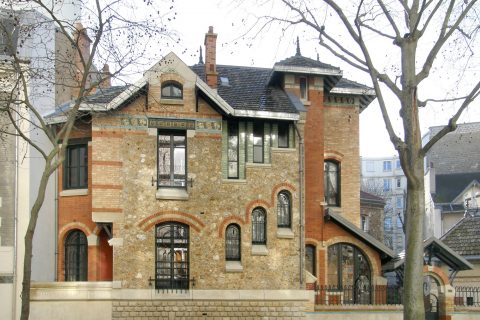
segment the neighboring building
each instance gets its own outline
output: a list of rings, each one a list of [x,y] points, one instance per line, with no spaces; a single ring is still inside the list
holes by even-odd
[[[372,158],[362,157],[361,164],[362,190],[375,195],[379,196],[385,200],[384,219],[384,243],[391,248],[397,253],[401,252],[404,248],[405,239],[403,229],[404,214],[406,202],[406,193],[407,185],[406,178],[401,167],[399,158],[395,155],[394,157]]]
[[[474,266],[474,269],[459,272],[455,277],[453,284],[456,287],[480,287],[480,243],[479,239],[480,229],[480,211],[471,216],[470,215],[463,218],[459,221],[443,235],[441,240],[458,254]]]
[[[384,211],[385,203],[384,199],[375,195],[361,190],[360,193],[360,211],[361,209],[360,218],[360,227],[363,231],[368,233],[378,240],[382,242],[384,241]]]
[[[58,43],[54,23],[35,10],[12,10],[6,2],[0,5],[0,104],[16,106],[27,97],[40,114],[50,113],[61,100],[55,97],[55,50]],[[25,231],[29,222],[30,212],[36,197],[41,174],[43,170],[43,162],[39,153],[18,136],[5,135],[0,138],[0,293],[2,304],[0,311],[0,319],[18,319],[20,315],[22,281],[23,277],[24,242]],[[40,212],[33,243],[32,281],[55,281],[56,260],[55,193],[53,178],[47,187],[43,206]],[[26,123],[28,121],[35,121],[35,117],[24,112],[22,108],[15,109],[26,121],[22,123],[25,135],[43,147],[48,148],[48,140],[41,131]],[[18,75],[14,70],[11,56],[12,52],[17,52],[18,56],[26,61],[22,66],[28,74],[27,88],[28,96],[24,96],[23,87],[14,87],[20,83]],[[6,123],[6,114],[2,113],[0,117],[0,130],[5,129],[14,133],[14,128]],[[34,72],[42,72],[42,77],[34,76]],[[12,98],[19,100],[12,105]],[[57,12],[60,18],[62,14]]]
[[[302,56],[298,45],[296,55],[275,64],[273,69],[222,65],[216,63],[216,35],[211,27],[205,37],[206,60],[189,67],[172,52],[145,72],[144,77],[132,86],[99,89],[80,106],[86,112],[78,120],[67,151],[66,160],[58,175],[59,194],[58,209],[58,280],[78,282],[58,285],[62,292],[69,292],[61,306],[73,309],[89,303],[83,314],[105,318],[122,319],[135,316],[135,312],[148,312],[155,306],[171,317],[175,315],[189,317],[237,316],[240,311],[245,316],[303,317],[304,304],[311,299],[305,288],[312,288],[314,283],[340,288],[352,286],[360,288],[385,284],[381,269],[382,264],[393,257],[393,252],[382,243],[360,229],[359,113],[374,99],[373,91],[368,87],[343,79],[341,69]],[[62,114],[70,106],[66,105],[48,117],[52,125],[63,122]],[[95,306],[83,293],[89,290],[105,293]],[[41,287],[33,291],[32,301],[49,299],[48,292]],[[40,320],[49,304],[33,304],[32,313]],[[354,297],[368,303],[374,296],[360,289]],[[109,286],[104,282],[87,284],[83,281],[111,281]]]
[[[425,233],[427,237],[432,235],[439,237],[444,234],[459,221],[464,217],[466,209],[476,207],[476,202],[480,200],[480,123],[459,124],[456,130],[446,135],[431,148],[425,158],[426,169],[425,180],[426,214],[427,220]],[[428,133],[423,138],[423,144],[427,143],[443,126],[430,128]]]

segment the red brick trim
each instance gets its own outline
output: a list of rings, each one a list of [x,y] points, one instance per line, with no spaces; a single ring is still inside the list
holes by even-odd
[[[65,225],[61,228],[60,229],[58,233],[58,239],[62,240],[58,242],[63,243],[63,241],[66,235],[70,231],[76,229],[81,230],[87,237],[93,233],[85,224],[78,222],[72,222]]]
[[[113,131],[92,131],[92,137],[99,137],[118,138],[123,138],[125,134],[125,132]]]
[[[105,185],[97,184],[93,184],[92,187],[94,189],[116,189],[120,190],[123,189],[123,185]]]
[[[429,275],[433,277],[439,281],[441,286],[445,285],[450,284],[448,276],[445,273],[442,269],[435,266],[431,266],[425,265],[423,267],[423,271],[425,275]]]
[[[119,161],[110,161],[92,160],[92,165],[107,166],[116,166],[121,167],[123,166],[123,162]]]
[[[278,184],[273,187],[271,195],[271,206],[275,205],[276,203],[277,196],[280,191],[285,190],[289,191],[293,197],[294,192],[296,191],[296,187],[292,184],[288,182],[284,182]],[[291,200],[293,203],[293,198]]]
[[[221,135],[219,134],[204,134],[196,133],[195,136],[195,138],[202,139],[212,139],[219,140],[221,139]]]
[[[149,114],[154,114],[171,118],[173,116],[183,116],[181,117],[189,116],[194,118],[215,119],[222,119],[222,117],[217,114],[213,114],[200,115],[196,113],[188,112],[190,111],[184,112],[177,111],[175,112],[170,112],[154,110],[149,110]]]
[[[149,216],[138,223],[137,226],[145,232],[149,230],[158,223],[170,221],[176,221],[184,223],[190,226],[198,232],[206,226],[201,220],[194,216],[185,212],[175,211],[167,210],[169,211],[161,211]],[[165,215],[173,215],[173,217],[165,217]]]
[[[233,215],[235,216],[230,216],[224,219],[219,226],[218,235],[220,239],[223,239],[225,231],[227,226],[232,223],[236,223],[242,226],[245,224],[244,220],[239,216],[237,215]]]
[[[115,212],[122,213],[123,211],[123,209],[121,208],[92,208],[92,212]]]
[[[335,160],[336,160],[340,162],[343,160],[344,156],[344,154],[340,152],[333,150],[325,150],[324,153],[324,160],[330,160],[328,159]]]
[[[267,201],[259,199],[256,200],[253,200],[247,204],[245,214],[245,223],[249,223],[250,221],[251,211],[252,213],[253,209],[257,207],[270,208],[273,206],[267,202]]]

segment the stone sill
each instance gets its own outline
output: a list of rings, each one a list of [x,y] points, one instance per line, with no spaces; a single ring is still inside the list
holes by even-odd
[[[296,149],[294,148],[288,147],[290,148],[274,148],[272,147],[271,149],[272,153],[292,153],[296,151]]]
[[[292,239],[294,238],[294,234],[292,230],[289,228],[278,228],[277,231],[277,238],[286,239]]]
[[[271,163],[255,163],[247,162],[246,164],[246,168],[270,168],[272,167]]]
[[[264,256],[268,255],[268,250],[266,246],[267,245],[252,245],[251,254],[253,256]]]
[[[225,269],[227,273],[234,273],[243,272],[243,267],[241,263],[241,261],[226,261],[226,269]]]
[[[184,105],[184,100],[182,99],[175,99],[161,98],[160,101],[161,104],[176,105]]]
[[[246,184],[246,179],[222,179],[222,183],[229,184]]]
[[[79,196],[83,196],[88,195],[88,189],[69,189],[61,191],[59,195],[62,197]]]
[[[161,200],[180,200],[184,201],[189,199],[189,196],[187,190],[183,188],[159,188],[156,192],[156,199]]]

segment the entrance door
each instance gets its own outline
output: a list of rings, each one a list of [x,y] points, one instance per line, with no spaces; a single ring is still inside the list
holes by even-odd
[[[439,303],[438,299],[439,289],[439,284],[436,279],[428,275],[424,277],[424,295],[425,317],[426,320],[439,320]]]

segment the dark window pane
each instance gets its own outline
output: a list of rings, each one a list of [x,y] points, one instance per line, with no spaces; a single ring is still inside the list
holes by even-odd
[[[65,240],[65,281],[87,281],[88,253],[88,246],[87,239],[85,235],[82,231],[78,230],[74,230],[70,232]]]
[[[300,80],[300,95],[301,99],[305,99],[306,101],[308,98],[308,85],[307,78],[301,77]]]
[[[340,205],[339,196],[339,166],[337,163],[330,161],[326,161],[324,164],[324,184],[325,200],[328,205],[338,206]]]
[[[238,149],[239,145],[238,128],[238,123],[232,122],[228,122],[228,148],[227,152],[228,170],[228,178],[238,178],[238,153],[239,153]]]
[[[64,163],[64,189],[85,188],[88,186],[88,158],[87,145],[71,145],[67,147],[66,153],[66,157]]]
[[[171,82],[168,82],[162,86],[161,93],[161,97],[164,98],[170,98],[181,99],[183,95],[182,88],[183,87],[179,84]]]
[[[277,223],[278,227],[290,227],[291,225],[291,210],[290,195],[287,191],[283,191],[278,194],[277,209]]]
[[[252,215],[252,243],[257,244],[265,244],[266,242],[266,215],[265,211],[261,208],[257,208],[253,210]]]
[[[158,138],[158,186],[182,187],[186,187],[186,138],[184,132],[178,132],[169,134],[165,134],[160,132]]]
[[[156,226],[156,261],[155,274],[156,278],[155,285],[155,289],[188,289],[189,285],[189,254],[188,250],[189,244],[189,230],[187,225],[169,222],[162,224]]]
[[[226,247],[226,260],[235,260],[239,261],[241,256],[240,255],[240,249],[241,241],[240,232],[240,228],[238,225],[232,224],[227,227],[226,232],[225,249]]]
[[[315,247],[311,245],[306,245],[305,252],[305,260],[306,270],[312,274],[312,275],[316,276],[315,257]]]
[[[289,124],[287,123],[280,123],[278,126],[278,147],[281,148],[288,148],[289,146]]]
[[[254,123],[253,132],[253,162],[258,163],[263,163],[264,159],[263,158],[263,148],[264,128],[263,123]]]

